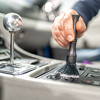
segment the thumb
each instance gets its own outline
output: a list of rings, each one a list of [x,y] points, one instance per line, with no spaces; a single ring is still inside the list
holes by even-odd
[[[85,30],[86,30],[86,26],[82,18],[80,18],[78,22],[76,24],[76,29],[78,34],[77,35],[78,37],[82,36]]]

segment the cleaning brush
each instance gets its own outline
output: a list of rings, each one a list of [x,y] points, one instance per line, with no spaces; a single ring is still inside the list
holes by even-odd
[[[75,35],[75,38],[73,42],[70,42],[69,51],[66,58],[66,64],[57,71],[58,72],[53,73],[53,75],[49,75],[49,77],[47,78],[54,79],[62,79],[60,78],[68,79],[72,79],[70,78],[75,79],[79,78],[79,73],[76,67],[76,49],[77,37],[76,24],[79,18],[79,15],[72,15],[73,22],[73,26]]]
[[[79,78],[79,73],[76,67],[76,49],[77,37],[76,24],[79,18],[79,15],[72,15],[73,22],[73,26],[75,35],[75,38],[73,42],[70,42],[69,51],[67,55],[66,63],[63,68],[63,72],[62,70],[60,76],[62,76],[64,78]]]

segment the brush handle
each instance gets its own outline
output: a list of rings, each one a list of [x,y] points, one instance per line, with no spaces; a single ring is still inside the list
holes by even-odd
[[[69,63],[77,64],[76,63],[76,55],[77,57],[76,53],[76,49],[77,37],[76,24],[79,18],[79,15],[72,15],[73,22],[73,26],[75,35],[75,38],[73,42],[71,42],[70,41],[69,52],[67,56],[67,61],[69,61]]]
[[[73,42],[77,42],[77,35],[76,24],[80,16],[81,15],[72,15],[73,22],[73,26],[75,35],[75,38]]]

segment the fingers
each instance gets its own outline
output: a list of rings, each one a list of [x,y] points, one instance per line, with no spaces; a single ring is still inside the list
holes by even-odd
[[[60,28],[59,21],[60,21],[58,16],[58,17],[55,19],[55,24],[53,24],[53,26],[52,26],[52,34],[54,38],[58,43],[60,46],[62,46],[62,47],[68,47],[69,43],[64,38],[60,30],[64,30],[62,29],[63,27],[62,26]],[[62,17],[60,17],[61,19]],[[60,29],[61,28],[61,29]]]
[[[72,19],[71,14],[69,14],[65,16],[64,19],[64,23],[63,21],[64,27],[64,36],[67,41],[72,42],[74,40],[75,34],[73,34],[74,32]]]
[[[63,21],[64,27],[64,36],[65,38],[68,42],[72,42],[74,40],[75,36],[73,26],[72,14],[79,14],[74,10],[69,10],[66,14],[63,20],[65,21]]]
[[[54,38],[60,46],[64,47],[68,47],[69,44],[64,42],[65,41],[63,37],[61,35],[60,37],[54,34],[52,34]],[[58,33],[57,32],[57,34],[58,34]]]
[[[65,11],[62,11],[58,17],[57,16],[52,27],[52,34],[54,38],[58,43],[60,46],[64,47],[68,47],[69,46],[69,42],[72,42],[74,40],[75,36],[74,29],[73,30],[73,25],[72,14],[79,14],[74,10],[70,10],[66,13]],[[76,27],[77,33],[78,31],[77,37],[81,37],[84,33],[85,29],[86,31],[86,26],[82,18],[83,17],[80,17],[78,22],[76,23]]]
[[[76,29],[78,34],[77,35],[78,38],[84,35],[84,31],[86,30],[86,26],[82,18],[83,17],[80,17],[78,22],[76,24]]]

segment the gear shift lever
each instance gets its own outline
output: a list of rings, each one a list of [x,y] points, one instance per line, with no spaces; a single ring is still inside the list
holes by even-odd
[[[23,60],[19,59],[15,59],[15,63],[14,60],[13,54],[14,50],[14,35],[17,31],[21,29],[22,24],[22,20],[20,16],[18,14],[12,13],[10,13],[6,15],[5,16],[3,20],[3,24],[6,30],[7,30],[11,33],[10,46],[10,64],[9,61],[5,61],[1,62],[0,60],[0,73],[3,73],[15,75],[21,75],[28,72],[36,69],[37,67],[38,66],[32,65],[30,64],[30,60],[27,60],[27,62],[22,59]]]
[[[18,14],[14,13],[10,13],[6,15],[5,16],[3,20],[3,24],[6,30],[7,30],[11,33],[10,46],[10,63],[13,64],[14,60],[13,54],[14,50],[14,35],[17,31],[21,29],[22,24],[22,20],[20,16]]]

